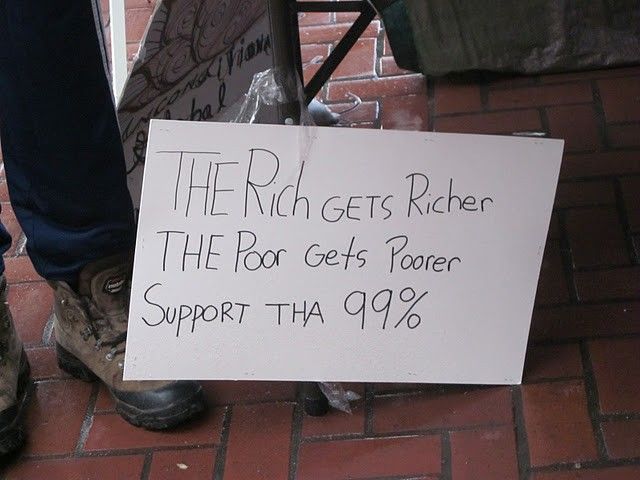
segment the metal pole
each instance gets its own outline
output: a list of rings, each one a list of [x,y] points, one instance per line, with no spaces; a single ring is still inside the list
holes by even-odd
[[[268,12],[270,20],[271,36],[274,59],[274,66],[279,69],[282,79],[282,84],[293,88],[297,87],[297,82],[302,82],[301,74],[300,49],[299,45],[296,0],[268,0]],[[315,382],[303,382],[301,388],[304,408],[307,414],[317,416],[324,415],[329,409],[328,402]],[[293,124],[300,124],[301,99],[296,98],[297,91],[288,92],[293,100],[280,108],[280,120],[282,124],[289,118]]]
[[[267,0],[271,34],[271,42],[274,58],[274,65],[278,70],[282,84],[290,87],[291,91],[287,92],[292,100],[298,92],[294,90],[296,86],[295,81],[301,81],[298,77],[301,66],[297,65],[298,61],[295,49],[299,49],[299,42],[294,42],[293,24],[297,27],[297,12],[295,8],[295,1],[289,0]],[[299,124],[300,118],[300,102],[296,100],[283,105],[280,109],[280,119],[283,124],[286,119],[291,119],[292,124]],[[296,15],[295,20],[291,15]]]

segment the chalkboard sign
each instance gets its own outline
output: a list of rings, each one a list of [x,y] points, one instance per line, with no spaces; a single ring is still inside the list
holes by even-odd
[[[153,121],[150,133],[134,269],[125,375],[129,379],[234,379],[515,384],[520,383],[535,293],[562,155],[563,141],[548,139],[289,126]]]

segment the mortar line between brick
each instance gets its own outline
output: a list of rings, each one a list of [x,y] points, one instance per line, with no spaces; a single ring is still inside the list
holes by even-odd
[[[397,475],[378,477],[363,477],[358,480],[442,480],[442,476],[435,474],[424,474],[416,476],[412,475],[410,476],[402,475]]]
[[[171,445],[152,447],[127,448],[123,449],[100,450],[92,451],[84,451],[77,455],[67,455],[62,457],[58,456],[36,456],[31,458],[45,459],[56,458],[66,458],[70,457],[81,458],[86,458],[112,456],[120,456],[143,455],[149,452],[178,451],[193,450],[199,450],[218,447],[219,445],[215,443],[201,443],[203,444],[179,445]]]
[[[88,437],[93,421],[93,417],[100,384],[96,381],[92,386],[92,390],[89,399],[84,419],[82,424],[80,430],[74,453],[74,456],[82,453]]]
[[[567,103],[536,105],[522,105],[498,107],[491,108],[488,106],[478,111],[456,112],[439,114],[438,117],[450,118],[477,115],[499,113],[505,113],[521,111],[530,111],[534,110],[539,112],[547,108],[592,105],[592,102],[567,102]],[[591,153],[595,151],[591,149],[590,150],[580,151],[575,151],[565,152],[570,154]],[[637,149],[638,147],[631,146],[633,147],[620,147],[612,150],[619,150],[624,149],[628,150]]]
[[[580,301],[579,294],[575,280],[573,265],[574,264],[567,230],[566,211],[561,209],[557,212],[560,234],[560,250],[564,273],[570,300],[573,303],[577,303]]]
[[[382,127],[382,97],[378,97],[375,101],[376,105],[376,116],[373,122],[374,128],[377,129],[381,129]]]
[[[292,413],[292,418],[290,442],[288,478],[290,480],[295,480],[297,471],[298,459],[299,451],[301,443],[303,418],[304,416],[304,391],[303,384],[299,382],[297,400]]]
[[[613,147],[613,146],[607,149],[606,150],[596,151],[596,153],[600,153],[617,152],[617,153],[624,152],[636,152],[640,151],[640,147],[636,146],[619,146]],[[565,153],[570,156],[579,156],[589,152],[571,151]],[[635,172],[630,174],[637,176],[639,172]],[[617,176],[617,174],[613,174],[610,176]]]
[[[422,78],[424,81],[424,76],[420,73],[414,73],[404,74],[400,73],[394,75],[386,76],[378,81],[391,82],[394,80],[399,80],[408,78],[417,80]],[[340,84],[345,84],[349,83],[362,82],[369,80],[373,80],[376,78],[369,76],[358,79],[360,80],[337,79],[331,82],[336,84],[340,87]],[[338,100],[331,100],[332,102],[336,102]],[[362,100],[369,99],[365,97]],[[389,96],[397,96],[397,94]]]
[[[429,390],[429,386],[426,384],[416,384],[416,386],[411,388],[390,388],[386,390],[380,390],[376,392],[374,390],[374,396],[381,396],[379,397],[392,396],[405,394],[409,395],[423,393]]]
[[[605,461],[608,457],[600,420],[598,387],[593,369],[593,365],[587,343],[583,340],[580,345],[584,376],[585,390],[587,401],[587,406],[597,447],[599,459]]]
[[[530,454],[524,414],[524,410],[521,386],[515,386],[512,391],[512,400],[516,440],[516,453],[518,465],[519,477],[520,480],[528,480],[530,468]]]
[[[148,480],[149,478],[152,460],[153,456],[153,452],[151,451],[147,453],[146,454],[144,460],[140,478],[140,480]]]
[[[525,385],[547,384],[560,383],[570,381],[579,381],[583,380],[583,376],[566,376],[562,377],[557,377],[539,378],[532,380],[527,380]]]
[[[615,201],[611,202],[600,202],[586,203],[582,205],[559,205],[556,209],[570,210],[575,211],[580,211],[598,209],[602,209],[606,208],[610,209],[615,206]],[[586,182],[575,182],[578,183],[588,183]],[[568,183],[567,181],[562,183]]]
[[[598,272],[606,272],[619,270],[624,269],[633,269],[637,266],[632,264],[627,263],[627,264],[612,265],[594,266],[576,268],[575,272],[581,273]]]
[[[222,429],[218,448],[217,449],[214,465],[213,474],[213,480],[222,480],[224,474],[226,455],[230,433],[231,424],[233,415],[233,405],[229,405],[226,409],[223,420]]]
[[[376,75],[379,77],[382,72],[381,69],[381,60],[384,56],[384,47],[385,43],[386,31],[382,24],[378,34],[376,38],[375,61],[375,66],[374,64]]]
[[[531,473],[539,473],[575,471],[588,470],[601,470],[618,467],[629,466],[640,466],[640,457],[634,458],[610,460],[584,461],[577,462],[580,464],[579,470],[576,467],[576,462],[563,463],[534,467],[531,468]]]
[[[13,253],[12,257],[16,258],[21,256],[25,253],[26,247],[27,236],[21,231],[19,236],[16,242],[16,247]]]
[[[640,260],[636,254],[633,238],[633,235],[630,224],[628,220],[628,214],[625,203],[621,182],[617,177],[614,181],[614,192],[619,219],[622,225],[628,257],[633,265],[639,265]]]
[[[441,480],[452,480],[452,461],[451,440],[449,431],[444,431],[441,436]]]
[[[608,300],[614,303],[637,303],[640,298],[640,292],[629,294],[634,296],[625,296],[604,298],[604,297],[601,298],[595,297],[594,303],[598,303],[598,300]],[[623,269],[633,270],[632,274],[639,270],[637,265],[633,265]],[[580,273],[599,273],[603,271],[599,271],[597,272],[577,272]],[[580,305],[584,305],[586,303],[580,303]],[[615,269],[611,270],[615,272]]]
[[[42,341],[42,345],[52,345],[52,337],[55,317],[55,313],[52,311],[43,330]]]
[[[371,439],[388,439],[412,437],[441,435],[444,433],[474,431],[483,431],[487,429],[511,426],[511,423],[486,423],[455,427],[443,427],[427,429],[409,430],[381,432],[374,433],[367,435],[361,433],[347,434],[337,434],[321,436],[307,437],[302,440],[302,443],[313,443],[334,442]]]
[[[41,279],[31,280],[25,280],[13,281],[8,284],[10,285],[26,285],[42,283],[43,279],[39,278]],[[5,259],[10,258],[16,258],[14,257],[5,257]]]
[[[551,134],[549,122],[549,121],[546,109],[546,106],[541,106],[536,109],[538,110],[541,123],[542,130],[546,135],[548,138]]]
[[[581,306],[586,307],[609,305],[624,304],[632,302],[638,299],[625,299],[621,300],[613,299],[603,299],[601,300],[588,300],[582,301],[577,304],[569,302],[557,303],[552,303],[540,305],[535,305],[535,310],[551,310],[561,308]],[[624,268],[636,268],[633,266],[621,267]],[[616,270],[616,268],[610,270]]]
[[[628,172],[617,174],[600,174],[596,175],[576,176],[569,176],[561,177],[560,180],[565,181],[569,180],[578,182],[582,182],[600,180],[609,180],[618,179],[633,178],[637,178],[640,173],[640,169],[636,172]],[[640,153],[640,151],[636,150],[625,150],[625,152]],[[622,151],[622,149],[617,149],[614,151],[618,152]]]
[[[610,150],[610,145],[608,141],[606,118],[598,85],[596,80],[591,79],[590,83],[593,99],[593,107],[595,114],[595,118],[600,139],[604,150]]]
[[[434,79],[430,77],[426,77],[425,81],[426,81],[427,108],[427,131],[435,131],[435,121],[436,109],[435,90],[436,88]]]
[[[569,101],[565,102],[555,103],[531,104],[527,104],[516,106],[502,106],[494,107],[490,110],[493,112],[498,112],[507,110],[518,109],[541,109],[561,107],[583,106],[587,106],[592,105],[592,101]]]
[[[374,415],[373,406],[375,395],[374,385],[368,382],[365,386],[364,411],[364,431],[365,435],[372,435],[374,432]]]
[[[606,123],[607,128],[611,126],[635,126],[640,125],[640,122],[636,120],[624,120],[622,121],[611,121]]]
[[[630,420],[640,420],[640,413],[611,413],[603,414],[601,412],[599,416],[601,421],[609,421]]]
[[[501,113],[526,112],[539,111],[539,108],[535,106],[531,106],[527,107],[517,107],[500,109],[498,110],[494,109],[485,111],[483,110],[472,112],[462,112],[446,113],[438,114],[437,117],[439,119],[444,119],[469,116],[479,116],[483,115]]]
[[[368,73],[358,73],[352,76],[342,76],[328,82],[327,83],[331,82],[340,81],[352,81],[371,80],[375,80],[376,75],[372,75]],[[331,103],[343,103],[346,101],[340,100],[330,100],[332,101],[327,100],[326,102],[322,102],[327,104]],[[408,95],[413,95],[412,93]],[[366,99],[362,101],[367,101]]]
[[[557,339],[535,340],[530,342],[529,346],[532,347],[577,344],[582,341],[586,341],[608,339],[635,339],[640,337],[640,332],[635,333],[628,333],[595,335],[575,337],[570,337]],[[545,379],[545,383],[551,379]],[[527,382],[530,383],[538,383],[536,382]],[[579,379],[583,377],[575,377]]]
[[[128,456],[142,456],[149,452],[149,448],[142,448],[140,449],[110,450],[98,451],[94,452],[90,451],[84,451],[76,455],[74,452],[58,454],[22,454],[20,458],[27,461],[68,460],[86,458],[119,457]],[[180,448],[167,447],[165,450],[171,450],[180,449]],[[155,451],[161,451],[160,449]]]
[[[253,406],[277,403],[278,404],[292,404],[296,402],[290,398],[276,398],[252,399],[234,402],[219,406],[226,406],[224,407],[233,406]]]

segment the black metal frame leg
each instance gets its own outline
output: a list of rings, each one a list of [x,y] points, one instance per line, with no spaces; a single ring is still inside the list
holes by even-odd
[[[309,82],[304,88],[306,106],[310,103],[330,77],[375,17],[377,8],[381,10],[397,0],[358,0],[337,2],[333,1],[306,1],[286,0],[286,5],[280,0],[268,0],[276,64],[286,72],[296,70],[302,80],[303,76],[298,25],[298,12],[360,12],[358,17]],[[329,403],[316,382],[303,382],[302,387],[305,411],[308,415],[317,416],[325,415],[329,410]],[[295,104],[284,105],[282,115],[292,118],[295,124],[299,122],[299,110]]]
[[[304,88],[306,105],[310,103],[330,77],[375,17],[377,12],[367,0],[362,1],[322,2],[294,1],[296,12],[360,12],[359,16],[308,83]],[[297,43],[299,51],[299,38]]]
[[[307,414],[311,416],[324,416],[329,410],[329,403],[327,399],[321,391],[317,383],[313,382],[304,382],[303,387],[304,409]]]

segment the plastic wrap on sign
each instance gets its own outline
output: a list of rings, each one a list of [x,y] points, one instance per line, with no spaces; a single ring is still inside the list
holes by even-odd
[[[347,413],[351,414],[352,412],[350,405],[350,402],[362,398],[358,394],[352,391],[344,389],[340,383],[322,382],[319,385],[320,389],[327,399],[332,407]]]
[[[272,68],[255,74],[249,89],[245,95],[229,108],[221,120],[236,123],[264,123],[263,118],[272,118],[275,110],[285,124],[294,125],[301,125],[308,127],[300,129],[299,141],[300,149],[299,161],[307,160],[315,138],[315,132],[316,123],[305,103],[303,89],[296,72],[286,72],[280,68]]]

